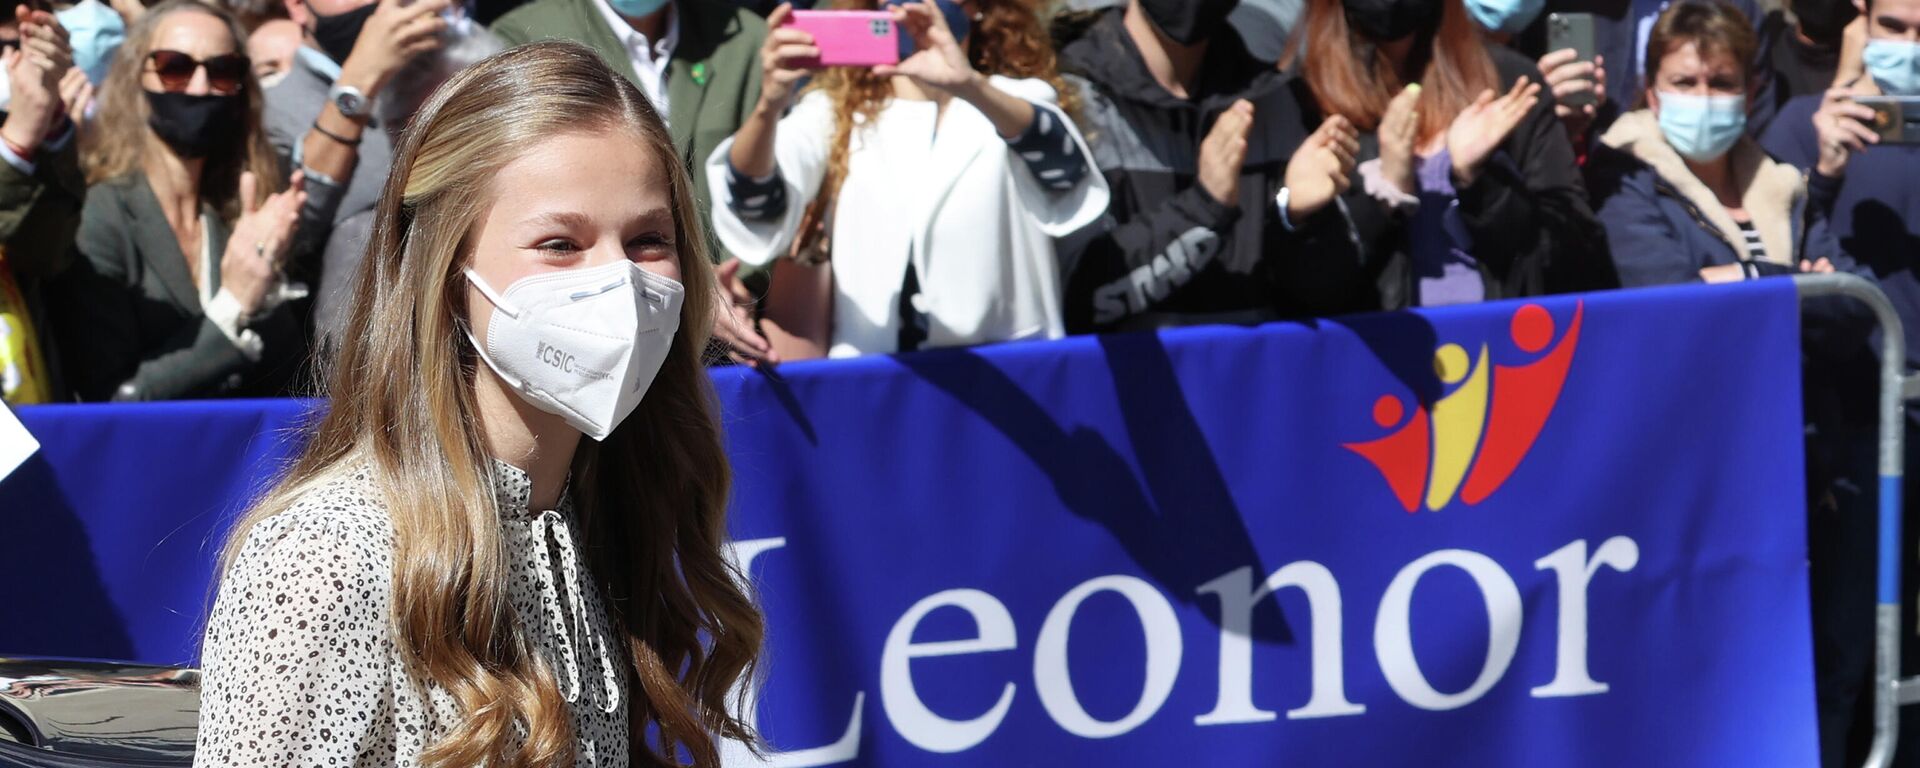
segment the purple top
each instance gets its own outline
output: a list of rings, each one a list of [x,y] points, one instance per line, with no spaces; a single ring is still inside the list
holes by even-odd
[[[1434,306],[1480,302],[1485,299],[1485,287],[1475,259],[1471,254],[1471,236],[1458,214],[1456,191],[1451,182],[1451,154],[1444,148],[1434,155],[1421,158],[1416,173],[1419,190],[1419,207],[1411,223],[1409,242],[1415,279],[1415,305]]]

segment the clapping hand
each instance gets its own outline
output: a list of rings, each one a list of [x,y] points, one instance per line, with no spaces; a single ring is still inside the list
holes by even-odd
[[[1217,202],[1229,207],[1238,206],[1239,181],[1247,149],[1247,138],[1254,121],[1254,108],[1249,101],[1243,99],[1235,102],[1216,119],[1214,124],[1202,141],[1197,160],[1197,179],[1202,189]]]
[[[40,64],[51,73],[49,84],[57,86],[58,80],[73,64],[72,54],[68,33],[51,12],[43,10],[31,10],[26,4],[15,7],[15,18],[20,30],[20,50],[29,60]]]
[[[1419,119],[1417,108],[1421,87],[1417,84],[1410,84],[1390,101],[1380,123],[1377,134],[1380,147],[1381,173],[1385,180],[1396,187],[1402,194],[1417,194],[1414,161],[1414,145],[1418,135]]]
[[[62,81],[73,71],[71,51],[66,31],[49,12],[31,10],[22,4],[15,9],[15,17],[20,29],[20,47],[5,59],[11,94],[7,120],[0,127],[0,136],[18,149],[33,151],[60,122],[66,112],[62,98]]]
[[[1289,221],[1297,224],[1319,211],[1348,189],[1359,146],[1357,132],[1345,117],[1336,115],[1326,119],[1305,141],[1288,162],[1285,172],[1285,185],[1289,195],[1286,213]]]
[[[257,178],[250,172],[242,173],[239,186],[242,214],[232,229],[221,263],[221,287],[234,295],[248,316],[257,311],[274,285],[278,282],[300,211],[306,200],[303,173],[296,171],[290,176],[288,188],[259,202]]]
[[[85,73],[76,67],[69,69],[59,82],[59,93],[61,102],[65,105],[65,115],[77,131],[84,128],[87,110],[92,102],[95,90]]]
[[[1536,105],[1541,89],[1539,84],[1522,76],[1506,94],[1496,97],[1491,89],[1483,91],[1474,102],[1455,117],[1446,134],[1446,140],[1457,188],[1469,186],[1477,179],[1484,162]]]

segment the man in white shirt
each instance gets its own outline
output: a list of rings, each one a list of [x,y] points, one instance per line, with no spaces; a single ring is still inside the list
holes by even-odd
[[[608,0],[591,3],[623,46],[635,76],[634,81],[665,120],[670,116],[670,102],[666,86],[669,63],[679,39],[679,20],[672,3],[645,3],[637,8],[625,0]],[[615,1],[621,2],[625,11],[646,10],[645,5],[657,5],[649,14],[630,18],[612,6]]]

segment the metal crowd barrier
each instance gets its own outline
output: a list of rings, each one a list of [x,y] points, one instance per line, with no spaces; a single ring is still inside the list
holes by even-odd
[[[1884,768],[1892,763],[1897,742],[1900,706],[1920,701],[1920,676],[1900,679],[1901,562],[1902,486],[1903,479],[1905,400],[1920,398],[1920,377],[1905,374],[1906,346],[1902,324],[1886,295],[1870,280],[1844,273],[1793,276],[1799,298],[1842,296],[1859,300],[1871,309],[1882,333],[1878,444],[1879,502],[1875,668],[1873,694],[1873,742],[1865,764],[1869,768]]]

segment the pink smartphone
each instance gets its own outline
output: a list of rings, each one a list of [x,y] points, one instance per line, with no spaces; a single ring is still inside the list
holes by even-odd
[[[886,11],[819,11],[799,10],[793,12],[788,25],[807,32],[812,36],[821,52],[818,59],[799,62],[803,67],[816,68],[846,66],[861,67],[899,63],[898,30]]]

